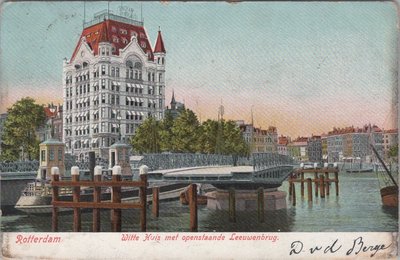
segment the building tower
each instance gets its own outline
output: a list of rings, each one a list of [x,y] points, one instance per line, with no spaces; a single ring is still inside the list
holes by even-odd
[[[64,59],[63,70],[63,97],[64,103],[63,140],[66,145],[66,152],[83,158],[87,156],[89,151],[95,151],[96,155],[107,158],[109,147],[121,138],[121,143],[129,143],[129,139],[134,135],[136,129],[147,117],[152,116],[158,119],[164,118],[165,94],[165,59],[166,53],[160,29],[153,51],[142,21],[137,21],[130,18],[119,16],[107,11],[103,11],[95,15],[93,20],[86,23],[70,60]]]

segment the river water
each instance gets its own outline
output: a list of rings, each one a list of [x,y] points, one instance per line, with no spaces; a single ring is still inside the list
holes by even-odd
[[[230,223],[228,212],[210,210],[203,206],[198,206],[198,229],[202,232],[231,232],[235,231],[242,232],[398,232],[398,209],[382,207],[378,182],[375,173],[340,173],[339,197],[336,196],[335,188],[332,183],[330,195],[323,199],[314,197],[311,205],[307,200],[307,191],[305,191],[305,200],[300,197],[300,184],[296,184],[297,205],[293,207],[287,198],[287,208],[274,211],[266,211],[264,223],[259,223],[256,211],[237,212],[236,223]],[[189,207],[181,205],[179,201],[160,202],[160,217],[156,218],[151,215],[151,209],[148,210],[147,221],[147,230],[153,232],[189,232]],[[51,215],[34,215],[30,216],[16,211],[5,211],[1,219],[1,232],[51,232]],[[138,210],[123,210],[122,215],[122,232],[134,232],[140,230]],[[68,232],[72,230],[73,214],[62,214],[59,219],[59,231]],[[110,211],[104,210],[101,215],[101,231],[106,232],[111,231],[110,216]],[[91,232],[91,212],[83,212],[82,217],[82,231]],[[279,189],[288,192],[288,183],[284,182]]]

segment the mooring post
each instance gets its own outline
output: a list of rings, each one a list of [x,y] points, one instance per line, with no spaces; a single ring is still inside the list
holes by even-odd
[[[265,210],[264,197],[264,190],[261,186],[258,190],[258,221],[261,223],[263,223],[265,218],[264,214]]]
[[[93,232],[99,232],[100,230],[100,209],[98,208],[94,208],[93,211],[93,227],[92,225]],[[102,179],[102,167],[100,166],[96,166],[94,169],[94,182],[100,182]],[[100,203],[101,201],[101,187],[94,187],[93,200],[94,203]]]
[[[292,183],[292,205],[295,206],[296,206],[296,194],[295,187],[295,183]]]
[[[52,232],[58,232],[58,207],[55,207],[53,204],[52,211]],[[59,168],[57,167],[52,167],[51,170],[52,182],[56,182],[59,181]],[[58,189],[59,191],[58,186],[53,186],[52,184],[52,201],[54,202],[58,201],[59,194]]]
[[[198,231],[198,227],[197,202],[197,185],[195,184],[190,184],[188,192],[189,194],[189,198],[190,218],[190,232],[196,232]]]
[[[312,191],[312,182],[311,178],[307,178],[307,187],[308,201],[311,202],[312,202],[312,196],[313,198]]]
[[[140,203],[141,207],[140,218],[141,231],[146,233],[146,220],[147,200],[147,196],[146,192],[147,186],[147,178],[148,168],[146,165],[142,165],[139,169],[139,171],[140,179],[142,183],[140,189],[139,187],[140,199]]]
[[[152,200],[152,213],[154,217],[159,217],[159,187],[153,187],[152,190],[153,197]]]
[[[115,232],[120,232],[121,230],[121,209],[112,208],[111,215],[112,220],[111,221],[112,227],[112,231]],[[121,186],[113,186],[112,189],[112,199],[111,199],[113,203],[121,203]],[[112,181],[115,182],[120,182],[122,178],[121,173],[121,168],[118,164],[112,168]]]
[[[336,170],[335,173],[335,184],[336,196],[339,196],[339,177],[338,170]]]
[[[318,174],[316,171],[314,174],[315,190],[315,196],[318,197],[318,193],[319,185],[318,186],[319,182]]]
[[[235,192],[234,188],[230,188],[229,191],[229,218],[230,222],[236,222],[236,207]]]
[[[94,169],[96,165],[94,164],[96,164],[95,153],[94,151],[89,151],[89,170],[92,182],[94,179]]]
[[[330,194],[330,185],[329,172],[326,172],[325,175],[326,195],[329,196]]]
[[[76,207],[73,209],[74,213],[73,232],[80,232],[81,230],[81,212],[80,208],[76,208]],[[79,167],[75,166],[74,165],[71,169],[72,182],[76,182],[79,183]],[[73,187],[73,201],[74,203],[78,203],[80,199],[80,186],[75,186],[77,187]]]
[[[304,173],[302,170],[301,175],[301,196],[303,199],[304,195]]]
[[[289,192],[289,197],[291,197],[292,193],[292,181],[293,183],[292,179],[292,175],[290,175],[289,180],[289,186],[288,190],[289,188],[288,194]]]
[[[320,196],[321,198],[325,198],[325,183],[324,176],[322,173],[320,176],[320,194],[321,192]]]

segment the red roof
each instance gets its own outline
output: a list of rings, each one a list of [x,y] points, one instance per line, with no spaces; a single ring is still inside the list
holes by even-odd
[[[281,145],[288,145],[289,142],[287,137],[285,136],[280,136],[278,139],[278,144]]]
[[[161,32],[159,29],[158,34],[158,35],[154,50],[154,53],[166,53],[162,37]]]
[[[57,109],[56,107],[54,112],[52,112],[50,111],[50,107],[44,107],[44,111],[45,111],[46,118],[55,117],[57,114]]]
[[[88,27],[83,30],[80,39],[86,36],[86,41],[95,54],[93,55],[98,55],[98,48],[99,42],[109,42],[115,47],[115,51],[112,52],[113,55],[119,55],[119,49],[123,49],[130,43],[132,35],[136,35],[137,40],[139,45],[145,53],[150,53],[149,60],[153,60],[154,58],[152,49],[145,31],[144,27],[120,22],[108,19],[102,22]],[[80,40],[78,43],[71,58],[71,62],[73,60],[80,45]],[[162,47],[163,47],[162,38],[161,40]],[[160,38],[160,32],[159,35]]]
[[[388,130],[384,130],[384,133],[395,133],[393,134],[398,133],[398,129],[390,129]]]

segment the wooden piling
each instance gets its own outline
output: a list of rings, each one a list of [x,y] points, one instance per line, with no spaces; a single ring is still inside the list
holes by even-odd
[[[96,162],[95,156],[95,152],[93,151],[89,151],[89,171],[91,178],[91,180],[94,180],[94,170]]]
[[[316,171],[314,174],[315,190],[315,196],[318,197],[319,181],[318,174]]]
[[[100,209],[96,208],[94,208],[93,211],[93,221],[92,226],[93,232],[100,232]],[[101,187],[94,187],[93,200],[94,203],[100,203],[101,201]],[[94,175],[94,182],[101,182],[102,178],[102,176],[97,174],[98,175]]]
[[[53,205],[52,212],[52,232],[58,232],[58,208]],[[58,201],[59,194],[58,193],[59,189],[57,186],[53,186],[52,189],[52,201]],[[52,181],[55,182],[59,181],[59,175],[57,174],[52,174]]]
[[[147,175],[145,174],[140,174],[140,178],[143,185],[139,188],[140,194],[140,202],[141,206],[140,221],[141,231],[144,232],[146,232],[146,224],[147,198],[146,190],[147,182]]]
[[[235,190],[232,188],[230,188],[229,191],[229,218],[230,222],[236,222],[236,207],[235,194]]]
[[[74,217],[73,228],[73,232],[80,232],[81,230],[81,209],[79,208],[74,208]],[[80,186],[76,186],[78,187],[73,187],[73,202],[75,203],[79,202],[80,198]],[[79,168],[78,170],[78,174],[72,174],[72,181],[75,182],[79,182]]]
[[[337,170],[335,173],[335,184],[336,196],[339,196],[339,175]]]
[[[289,194],[289,198],[291,198],[292,194],[292,185],[293,181],[292,183],[292,178],[290,175],[289,180],[289,185],[288,190],[289,188],[288,192]]]
[[[112,209],[111,212],[112,231],[115,232],[120,232],[121,230],[121,223],[122,225],[121,218],[121,209]],[[120,203],[121,201],[121,188],[120,186],[118,187],[112,187],[112,202],[115,203]],[[122,179],[120,174],[114,174],[114,170],[113,169],[112,181],[114,182],[118,182]]]
[[[152,215],[155,217],[159,217],[159,187],[153,187],[152,190],[153,197],[152,202]]]
[[[326,195],[329,196],[330,194],[330,183],[329,174],[327,171],[325,174],[325,179],[326,185],[325,183],[326,191]]]
[[[312,191],[312,182],[311,178],[307,178],[307,187],[308,201],[311,202],[312,202],[312,196],[313,198]]]
[[[198,231],[198,227],[197,202],[197,185],[195,184],[190,184],[188,192],[189,194],[189,198],[190,218],[190,232],[196,232]]]
[[[321,192],[320,196],[321,198],[325,198],[325,188],[324,175],[321,174],[320,177],[320,194]]]
[[[264,190],[262,187],[258,189],[258,221],[261,223],[263,223],[265,218],[264,214],[265,210],[264,197]]]
[[[292,205],[295,206],[296,206],[296,194],[295,187],[295,183],[292,183]]]
[[[304,173],[302,170],[301,175],[301,196],[303,199],[304,195]]]

